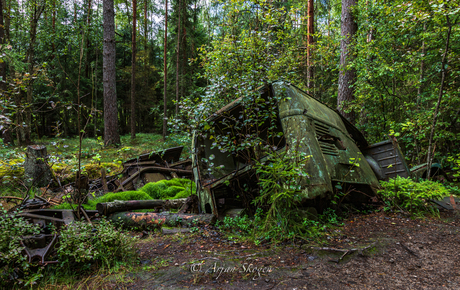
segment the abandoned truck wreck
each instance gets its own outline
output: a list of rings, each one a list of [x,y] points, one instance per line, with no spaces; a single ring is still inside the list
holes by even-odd
[[[259,88],[254,98],[259,100],[252,109],[260,112],[267,111],[267,115],[272,116],[258,123],[258,129],[251,131],[256,121],[247,122],[248,110],[247,100],[240,98],[227,105],[208,118],[206,126],[194,132],[192,144],[192,167],[200,204],[201,212],[218,215],[231,208],[245,208],[257,194],[257,182],[252,160],[256,158],[263,160],[267,150],[287,150],[296,143],[297,151],[306,153],[309,157],[304,167],[309,176],[302,177],[300,195],[304,206],[319,207],[333,195],[336,185],[346,186],[349,190],[373,195],[379,187],[378,179],[386,180],[397,175],[408,177],[410,173],[395,139],[369,145],[361,132],[336,111],[328,107],[293,85],[285,82],[278,82]],[[253,146],[246,150],[226,150],[219,146],[216,136],[220,136],[236,145],[250,143],[245,139],[256,132],[261,140],[265,140],[269,146]],[[270,99],[273,106],[266,105]]]

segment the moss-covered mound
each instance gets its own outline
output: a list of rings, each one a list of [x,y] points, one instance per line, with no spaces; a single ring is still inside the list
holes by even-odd
[[[153,199],[172,199],[185,198],[189,196],[193,193],[195,193],[195,183],[187,179],[180,179],[176,178],[176,179],[167,180],[163,180],[156,182],[149,183],[144,186],[139,190],[146,192]]]
[[[146,184],[145,186],[136,191],[129,191],[113,193],[108,193],[100,197],[94,199],[90,199],[87,204],[83,204],[84,208],[90,210],[96,210],[96,203],[109,202],[117,200],[139,200],[162,199],[172,199],[185,198],[195,193],[195,183],[187,179],[174,179],[170,180],[163,180]],[[71,209],[70,204],[66,203],[53,207],[57,209]]]

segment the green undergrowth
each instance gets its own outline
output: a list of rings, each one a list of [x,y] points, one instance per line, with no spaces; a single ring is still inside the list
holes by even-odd
[[[83,204],[84,208],[90,210],[95,210],[97,203],[111,202],[117,200],[127,201],[130,200],[140,200],[163,199],[172,199],[185,198],[196,192],[195,185],[193,181],[187,179],[183,179],[175,178],[177,179],[163,180],[146,184],[145,186],[135,191],[116,192],[116,193],[111,192],[97,198],[88,200],[88,204]],[[68,203],[64,203],[55,207],[57,209],[72,209],[71,205]]]
[[[404,211],[418,216],[431,215],[438,216],[438,210],[429,200],[440,200],[452,193],[439,182],[424,180],[417,182],[409,178],[403,178],[398,176],[397,178],[391,179],[387,182],[381,181],[382,189],[378,191],[379,196],[381,197],[385,204],[384,211]]]
[[[101,271],[110,272],[134,266],[138,256],[133,245],[138,240],[128,233],[120,230],[107,220],[95,221],[91,224],[77,221],[62,227],[59,232],[59,242],[53,248],[57,251],[52,251],[47,259],[51,261],[59,261],[55,264],[50,264],[45,267],[37,265],[36,261],[29,263],[24,253],[24,247],[21,236],[38,234],[48,232],[55,234],[57,229],[50,223],[42,228],[28,222],[15,212],[7,216],[0,205],[0,212],[5,215],[0,215],[0,289],[17,289],[32,288],[36,284],[38,289],[50,289],[46,287],[40,287],[39,282],[48,283],[52,280],[57,281]]]
[[[164,141],[160,134],[137,133],[135,139],[131,139],[130,135],[125,135],[120,137],[121,143],[118,147],[112,146],[105,147],[101,137],[95,138],[83,138],[81,149],[81,170],[91,179],[100,178],[101,174],[101,169],[105,168],[108,175],[114,175],[120,172],[122,168],[121,164],[125,161],[146,153],[157,152],[171,147],[184,146],[184,148],[181,158],[188,158],[190,154],[190,140],[189,136],[183,135],[170,135]],[[48,155],[48,163],[52,168],[56,176],[62,184],[73,182],[78,169],[79,137],[63,138],[58,137],[50,138],[45,137],[33,141],[34,144],[46,146]],[[8,146],[0,144],[0,182],[3,186],[0,190],[0,195],[14,195],[10,192],[16,187],[20,187],[23,179],[24,171],[23,167],[24,163],[26,147]]]
[[[227,239],[235,241],[246,240],[253,242],[257,245],[268,242],[276,244],[284,241],[298,239],[307,240],[313,242],[319,242],[327,235],[332,235],[332,230],[343,225],[340,218],[332,208],[327,208],[322,214],[314,215],[310,215],[298,210],[296,210],[299,222],[297,231],[288,231],[280,224],[274,226],[269,228],[263,227],[263,223],[266,219],[266,214],[259,208],[253,218],[245,215],[234,217],[225,217],[222,221],[218,221],[216,225],[221,231],[225,232]]]

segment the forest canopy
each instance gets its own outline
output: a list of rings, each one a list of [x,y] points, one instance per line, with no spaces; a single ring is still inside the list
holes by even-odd
[[[116,99],[112,105],[118,123],[114,129],[121,135],[140,133],[162,133],[166,117],[167,134],[180,134],[190,136],[192,130],[203,122],[211,112],[242,96],[248,96],[260,85],[278,80],[290,81],[330,107],[338,109],[363,132],[370,142],[385,140],[389,134],[399,139],[410,164],[415,165],[426,162],[429,151],[436,161],[449,165],[459,159],[460,121],[460,38],[460,6],[454,1],[314,0],[302,1],[211,1],[177,0],[163,1],[141,0],[124,1],[114,0],[113,4],[114,14],[115,72]],[[104,31],[107,27],[103,15],[108,0],[2,0],[1,4],[0,27],[1,59],[0,67],[1,115],[2,140],[5,144],[18,145],[30,144],[44,137],[69,137],[83,133],[85,138],[104,135],[106,106],[104,102]]]

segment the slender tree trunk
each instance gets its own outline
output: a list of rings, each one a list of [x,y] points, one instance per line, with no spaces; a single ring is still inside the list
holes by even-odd
[[[98,112],[97,108],[98,100],[98,77],[97,79],[98,73],[98,67],[99,45],[95,45],[95,60],[94,79],[94,136],[96,139],[97,135],[97,128]],[[96,19],[99,15],[99,10],[97,7],[96,12]]]
[[[86,43],[85,48],[86,51],[85,56],[85,77],[88,78],[89,78],[89,69],[88,54],[90,42],[90,35],[89,33],[91,24],[91,20],[92,6],[91,8],[92,3],[91,0],[88,0],[87,15],[87,26],[86,28],[88,36],[86,39]]]
[[[176,102],[175,111],[176,117],[177,117],[179,110],[179,73],[180,53],[180,48],[181,42],[180,44],[181,20],[181,0],[179,0],[178,11],[178,17],[177,32],[177,36],[176,57]]]
[[[115,63],[116,59],[115,48],[115,39],[114,4],[113,0],[103,0],[103,75],[104,97],[104,142],[105,146],[113,144],[117,145],[120,144],[120,139],[118,131],[117,100],[116,89],[116,70]]]
[[[94,76],[94,121],[93,119],[94,125],[94,137],[97,138],[97,121],[98,117],[97,110],[97,105],[98,97],[97,99],[98,85],[98,78],[97,80],[98,68],[98,45],[96,45],[95,55],[96,55],[95,63]]]
[[[165,0],[165,22],[164,43],[164,98],[163,103],[164,103],[163,130],[163,138],[165,138],[167,133],[167,39],[168,9],[168,0]]]
[[[340,113],[352,123],[355,123],[355,116],[354,112],[349,110],[349,105],[354,99],[354,89],[353,87],[356,81],[356,71],[347,67],[352,62],[353,58],[351,51],[351,42],[357,31],[357,25],[351,13],[351,7],[357,4],[357,0],[342,0],[342,18],[341,31],[342,39],[341,43],[340,70],[339,77],[338,102],[337,107]]]
[[[53,60],[55,57],[55,43],[56,33],[55,29],[56,13],[56,0],[54,0],[53,3],[52,23],[52,32],[53,36],[52,43],[52,55],[51,59]]]
[[[3,45],[5,42],[5,34],[4,23],[4,19],[3,8],[4,10],[3,4],[3,0],[0,0],[0,45],[4,46]],[[2,91],[2,92],[6,90],[6,64],[4,61],[0,62],[0,79],[1,77],[0,84],[0,91]]]
[[[426,52],[425,42],[423,39],[422,44],[422,57],[420,65],[420,69],[419,86],[417,90],[417,108],[419,108],[421,102],[421,98],[423,91],[423,83],[425,67],[424,59]],[[424,33],[426,30],[426,23],[424,23],[423,28]]]
[[[313,94],[314,88],[314,73],[312,61],[312,51],[314,40],[313,36],[314,34],[314,0],[308,0],[308,18],[307,25],[308,29],[307,42],[307,83],[308,93]]]
[[[5,39],[5,43],[9,41],[10,41],[10,28],[11,10],[11,2],[13,1],[9,1],[8,4],[7,14],[5,20],[4,18]],[[0,0],[3,1],[3,7],[6,8],[6,0]]]
[[[0,91],[4,98],[7,99],[5,92],[7,88],[6,81],[6,64],[4,61],[0,63]],[[10,145],[14,144],[13,142],[13,138],[11,133],[11,129],[8,123],[4,123],[1,132],[1,137],[4,143],[5,144]],[[3,9],[4,9],[3,4],[4,4],[3,0],[0,0],[0,44],[2,47],[5,42],[5,31]],[[5,108],[2,113],[3,115],[7,115],[7,111]]]
[[[452,26],[448,15],[446,15],[446,20],[448,27],[445,49],[442,60],[441,65],[441,81],[438,98],[433,118],[430,135],[427,156],[427,174],[426,178],[429,180],[430,179],[432,160],[432,146],[434,134],[440,106],[443,95],[443,91],[446,75],[446,68],[447,56],[448,52]]]
[[[34,78],[32,78],[34,71],[34,65],[35,49],[37,29],[38,21],[45,8],[45,4],[34,2],[32,15],[31,16],[29,37],[30,35],[29,47],[26,54],[26,58],[28,65],[28,71],[30,79],[27,86],[27,95],[26,102],[27,100],[26,118],[25,123],[26,121],[25,138],[25,143],[30,144],[31,142],[32,112],[33,94],[33,88]]]
[[[74,22],[75,26],[77,22],[77,4],[76,0],[74,0]]]
[[[144,85],[145,88],[148,92],[149,67],[150,63],[149,58],[149,51],[147,46],[148,40],[147,17],[148,10],[147,4],[147,0],[144,0],[144,51],[146,55],[145,54],[144,68],[145,70]]]
[[[180,96],[184,97],[185,93],[186,80],[187,56],[186,52],[187,50],[187,35],[185,19],[183,19],[182,24],[182,29],[183,29],[181,38],[182,38],[181,42],[182,46],[182,59],[181,70],[180,77],[181,75],[180,82],[180,89],[181,91]]]
[[[131,85],[131,127],[130,125],[131,133],[131,139],[134,139],[136,135],[136,127],[135,94],[135,77],[136,55],[136,26],[137,4],[137,0],[133,0],[133,8],[132,41],[132,62]]]

